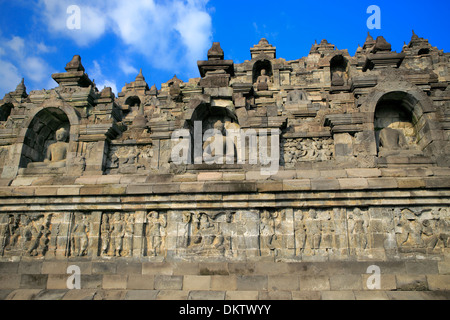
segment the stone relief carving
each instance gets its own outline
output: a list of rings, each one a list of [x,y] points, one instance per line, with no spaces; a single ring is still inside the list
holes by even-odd
[[[1,146],[0,149],[0,175],[3,170],[3,166],[5,165],[5,162],[8,157],[9,151],[9,147],[3,146]]]
[[[277,256],[279,252],[278,252],[282,247],[282,231],[281,231],[283,220],[285,220],[285,210],[271,212],[267,210],[262,210],[260,218],[260,245],[261,255],[266,255]]]
[[[450,245],[450,216],[448,207],[428,207],[394,208],[380,207],[362,208],[351,208],[268,209],[248,211],[178,211],[166,212],[154,211],[135,213],[117,211],[89,213],[8,213],[0,215],[0,255],[6,257],[19,256],[44,257],[48,255],[53,256],[85,257],[98,255],[105,258],[114,257],[151,257],[167,258],[176,252],[176,257],[182,259],[196,257],[210,258],[231,257],[244,260],[250,257],[318,261],[353,256],[370,259],[392,257],[404,254],[438,254]]]
[[[419,208],[412,209],[406,208],[404,209],[395,209],[394,212],[396,238],[399,249],[404,252],[418,251],[417,250],[426,252],[432,250],[449,247],[449,239],[450,235],[449,220],[450,217],[448,208],[423,209]]]
[[[222,256],[232,254],[231,249],[232,251],[231,235],[223,231],[227,228],[224,225],[232,222],[233,218],[233,214],[222,212],[209,213],[203,212],[185,212],[183,215],[183,224],[181,230],[182,238],[179,243],[181,246],[186,248],[186,253],[205,256]]]
[[[299,90],[295,89],[297,90],[290,91],[287,95],[286,100],[286,105],[298,105],[303,104],[301,105],[306,105],[310,103],[310,101],[307,96],[306,92]]]
[[[156,211],[152,211],[147,214],[147,222],[145,231],[146,233],[146,256],[160,256],[164,254],[164,250],[165,246],[166,238],[167,216]]]
[[[365,250],[369,248],[370,244],[368,239],[369,221],[368,213],[356,207],[348,216],[348,225],[350,244],[350,249],[351,253],[361,253]]]
[[[134,218],[132,214],[126,213],[117,212],[113,213],[103,213],[102,218],[100,238],[102,242],[100,246],[101,250],[100,255],[105,256],[123,257],[128,256],[132,256],[134,228]]]
[[[153,155],[153,150],[151,146],[110,146],[107,164],[108,172],[112,174],[123,173],[134,173],[142,170],[146,170],[150,169],[150,162]]]
[[[92,230],[90,218],[88,215],[81,213],[75,213],[73,220],[73,226],[70,231],[69,252],[69,256],[77,256],[79,257],[88,255],[89,245],[89,235]]]
[[[24,255],[36,257],[40,257],[44,256],[48,250],[48,245],[50,240],[51,230],[51,224],[52,214],[48,214],[24,215],[15,214],[11,215],[4,215],[3,219],[7,221],[1,224],[0,231],[1,251],[3,254]]]
[[[299,162],[310,161],[324,161],[332,159],[333,155],[334,143],[332,139],[310,138],[301,138],[299,139],[285,139],[283,146],[284,146],[284,162],[287,167],[294,165]]]

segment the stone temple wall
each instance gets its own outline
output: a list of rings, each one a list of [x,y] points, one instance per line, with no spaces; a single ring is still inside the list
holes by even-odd
[[[410,43],[397,54],[382,36],[375,40],[369,35],[354,57],[324,40],[313,45],[308,56],[290,62],[276,56],[276,48],[263,39],[250,49],[251,59],[239,64],[226,59],[218,42],[208,51],[208,60],[198,62],[200,77],[184,82],[175,76],[159,88],[148,86],[142,71],[115,96],[108,87],[100,91],[85,72],[80,56],[74,56],[63,72],[51,75],[58,85],[55,89],[27,92],[24,80],[0,102],[0,298],[33,298],[54,289],[66,289],[67,265],[81,265],[91,297],[202,298],[333,298],[333,292],[342,291],[344,297],[365,297],[362,276],[369,265],[380,265],[388,283],[376,297],[395,298],[390,291],[405,290],[439,291],[448,298],[449,282],[450,208],[450,74],[448,70],[450,56],[413,33]],[[354,277],[338,279],[345,263],[353,276],[355,270],[365,270]],[[117,297],[107,289],[122,289]],[[149,284],[137,286],[139,276]],[[68,291],[62,291],[53,298],[60,298]]]

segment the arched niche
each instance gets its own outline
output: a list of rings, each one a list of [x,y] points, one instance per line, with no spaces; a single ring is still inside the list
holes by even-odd
[[[191,139],[191,147],[190,154],[192,163],[196,163],[195,158],[195,146],[197,135],[199,132],[201,123],[201,144],[203,147],[203,138],[207,130],[217,129],[217,123],[222,122],[222,133],[225,137],[227,134],[227,130],[234,130],[239,129],[239,126],[237,116],[229,109],[225,107],[213,106],[206,103],[202,103],[197,106],[193,112],[191,118],[187,122],[187,126],[189,130]]]
[[[13,110],[13,106],[11,103],[7,103],[0,106],[0,121],[7,121],[11,113],[12,108]]]
[[[272,65],[270,61],[266,59],[262,59],[264,60],[259,60],[254,63],[252,70],[252,83],[256,83],[258,79],[259,76],[261,76],[261,70],[265,70],[267,76],[271,79],[273,75],[273,70]]]
[[[418,54],[419,56],[426,55],[430,54],[430,49],[428,48],[421,48],[418,52]]]
[[[394,91],[385,94],[378,99],[374,114],[374,125],[375,135],[378,151],[381,148],[389,150],[422,150],[424,146],[421,145],[421,141],[424,134],[425,123],[423,117],[423,112],[420,102],[412,95],[402,91]]]
[[[67,140],[63,142],[69,142],[71,129],[71,125],[68,116],[62,109],[54,107],[49,107],[41,110],[35,114],[28,126],[23,140],[23,144],[21,156],[19,164],[19,168],[26,168],[31,163],[44,162],[49,146],[57,141],[56,132],[62,128],[64,128],[67,133]]]
[[[141,105],[141,99],[137,96],[129,96],[125,101],[125,106],[123,109],[122,107],[123,117],[126,117],[131,113],[135,112],[139,110]]]
[[[330,61],[330,72],[331,84],[334,86],[342,86],[347,84],[348,78],[348,62],[346,58],[342,55],[335,55]]]
[[[126,99],[125,104],[129,106],[131,109],[131,107],[135,107],[139,108],[141,101],[139,97],[137,96],[131,96]]]

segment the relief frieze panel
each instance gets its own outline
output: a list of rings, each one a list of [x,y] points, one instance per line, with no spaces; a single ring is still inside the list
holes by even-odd
[[[133,211],[52,212],[46,213],[1,213],[0,218],[0,257],[26,257],[50,259],[54,257],[85,258],[99,257],[104,259],[123,258],[141,258],[158,261],[169,260],[233,260],[266,259],[297,261],[345,260],[350,258],[387,260],[402,257],[440,255],[450,244],[450,220],[449,207],[364,207],[342,208],[276,208],[241,210],[211,210],[167,211],[155,210]]]

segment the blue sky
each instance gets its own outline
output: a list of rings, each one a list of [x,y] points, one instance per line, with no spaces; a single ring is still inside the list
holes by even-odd
[[[57,85],[51,78],[52,73],[64,71],[64,67],[74,54],[79,54],[90,78],[95,80],[100,90],[105,86],[111,86],[116,95],[126,83],[133,81],[141,67],[149,86],[156,84],[158,88],[175,74],[184,81],[198,76],[197,60],[204,60],[213,41],[220,41],[226,57],[240,63],[250,59],[250,48],[264,37],[277,48],[277,57],[293,60],[306,56],[315,40],[319,42],[325,38],[339,49],[348,49],[352,56],[359,44],[363,44],[369,30],[366,24],[368,17],[367,8],[372,4],[381,8],[381,30],[370,30],[373,36],[383,35],[396,51],[400,52],[404,42],[409,43],[412,28],[421,37],[428,38],[431,44],[446,52],[450,51],[449,20],[450,0],[411,1],[377,0],[336,1],[236,0],[100,0],[96,1],[78,0],[0,0],[0,99],[6,93],[13,90],[24,76],[28,91],[53,88]],[[80,7],[80,29],[71,30],[67,28],[67,21],[72,15],[66,11],[71,4]]]

